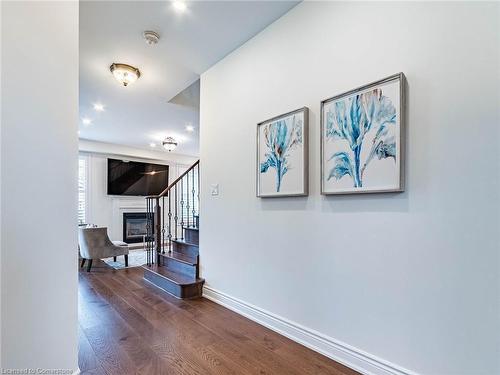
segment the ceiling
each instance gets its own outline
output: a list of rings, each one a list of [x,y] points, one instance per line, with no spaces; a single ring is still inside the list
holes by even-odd
[[[199,75],[296,5],[297,1],[230,1],[211,2],[205,1],[187,2],[187,10],[181,13],[175,10],[171,1],[82,1],[80,5],[80,117],[91,119],[91,125],[80,124],[80,138],[144,148],[149,148],[152,141],[159,145],[164,137],[173,136],[180,142],[176,152],[196,156],[199,150]],[[127,87],[121,86],[110,73],[109,67],[113,62],[130,64],[140,69],[141,75],[139,80]],[[146,44],[141,33],[146,30],[153,30],[160,34],[159,44],[151,46]],[[93,108],[94,103],[102,103],[106,109],[102,112],[96,112]],[[193,125],[195,132],[186,132],[186,125]]]

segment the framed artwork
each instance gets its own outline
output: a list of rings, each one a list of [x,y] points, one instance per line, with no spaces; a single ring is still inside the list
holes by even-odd
[[[275,117],[257,124],[257,158],[256,169],[257,197],[271,197],[304,196],[308,194],[308,108],[306,107]]]
[[[322,101],[321,110],[321,194],[377,193],[384,192],[404,192],[404,139],[405,99],[404,95],[405,79],[403,72]]]

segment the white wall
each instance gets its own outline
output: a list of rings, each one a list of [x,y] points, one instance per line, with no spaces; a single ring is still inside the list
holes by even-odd
[[[500,374],[499,330],[499,128],[499,5],[494,3],[366,3],[304,2],[202,75],[201,84],[201,113],[202,209],[201,256],[202,272],[207,281],[207,295],[254,315],[259,308],[279,317],[268,325],[279,325],[280,317],[291,321],[290,335],[305,329],[305,342],[312,346],[311,330],[326,338],[324,353],[349,362],[349,355],[328,351],[337,344],[366,357],[355,365],[372,372],[368,363],[372,358],[380,367],[387,360],[390,373],[392,365],[427,374]],[[408,103],[409,114],[406,193],[324,197],[319,194],[319,120],[320,100],[401,71],[405,73],[409,82]],[[259,199],[255,197],[255,129],[257,122],[303,106],[310,107],[310,195],[306,198]],[[212,198],[208,186],[219,182],[221,195]]]
[[[2,135],[1,137],[2,129],[2,115],[1,117],[2,109],[2,99],[1,101],[2,93],[2,73],[2,52],[1,43],[0,44],[0,368],[2,368],[2,340],[2,331],[1,327],[2,317],[2,299],[1,295],[2,285],[1,266],[2,262],[1,256],[2,252],[2,214],[1,216],[2,209],[1,200],[2,184],[1,185],[2,178],[2,168],[1,164],[2,144]],[[2,19],[2,10],[3,8],[0,4],[0,41],[1,41]]]
[[[76,223],[78,90],[78,2],[19,2],[1,2],[2,14],[1,43],[2,54],[1,71],[2,106],[1,119],[1,168],[2,172],[1,189],[1,312],[2,368],[26,368],[77,369],[77,238]]]
[[[79,140],[80,154],[88,159],[88,192],[87,197],[88,201],[87,222],[93,224],[107,227],[109,236],[113,240],[122,240],[123,234],[123,212],[146,212],[146,203],[144,197],[107,196],[107,158],[121,158],[129,160],[169,165],[169,181],[173,181],[178,175],[180,170],[193,164],[198,157],[160,151],[146,150],[108,143]]]

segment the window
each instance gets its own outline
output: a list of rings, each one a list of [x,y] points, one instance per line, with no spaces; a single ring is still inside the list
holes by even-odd
[[[88,172],[87,170],[88,158],[85,156],[80,156],[78,162],[78,224],[83,224],[87,222],[87,176]]]

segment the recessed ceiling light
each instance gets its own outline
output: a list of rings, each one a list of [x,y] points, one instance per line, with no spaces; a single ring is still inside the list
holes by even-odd
[[[178,0],[174,0],[172,3],[173,6],[176,11],[180,12],[184,12],[187,8],[186,2],[184,1]]]
[[[87,117],[83,118],[82,119],[82,123],[85,125],[90,125],[92,122],[93,121],[89,118],[85,118]]]
[[[153,141],[151,144],[150,142],[150,147],[154,148],[155,146],[156,148],[156,145]]]
[[[191,132],[193,132],[195,130],[194,126],[190,125],[187,125],[186,127],[186,131]]]
[[[104,111],[104,105],[100,103],[94,103],[93,107],[96,111],[100,112]]]
[[[82,131],[78,130],[78,135],[82,134],[81,133],[81,132]]]

